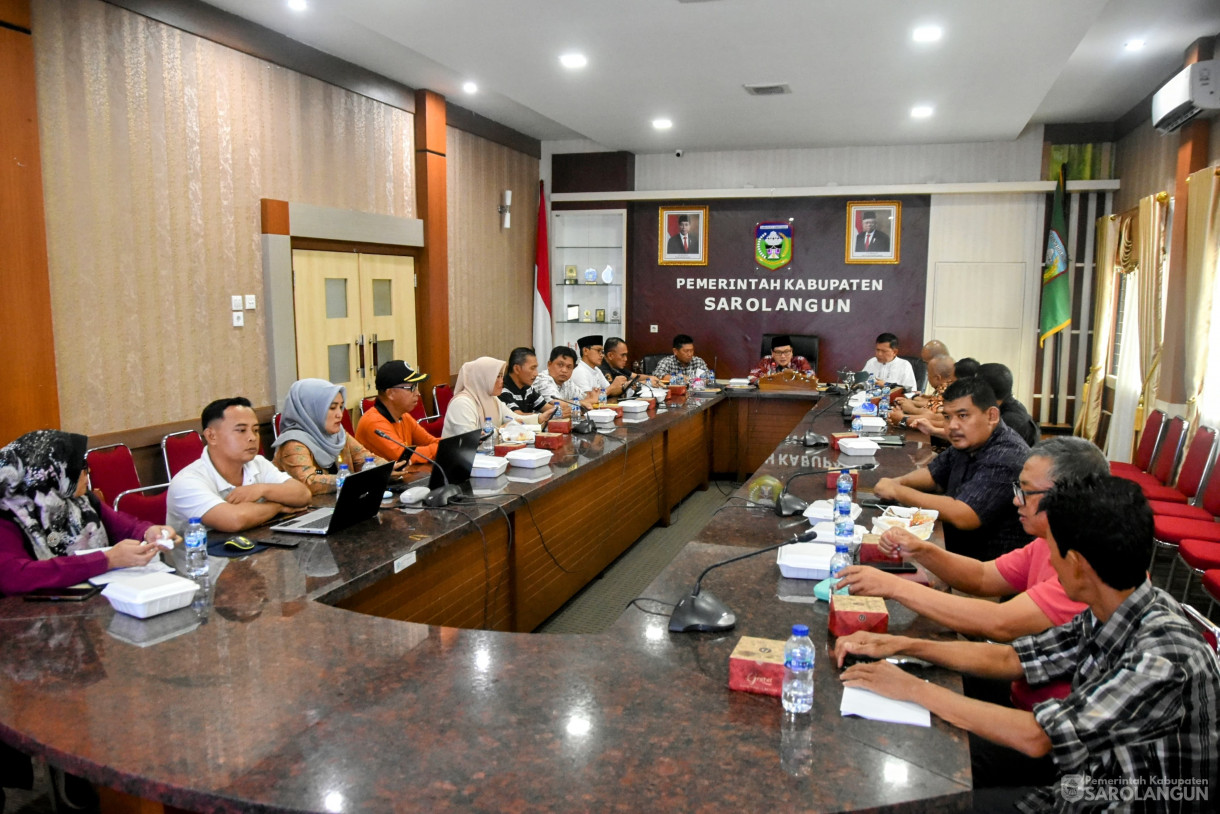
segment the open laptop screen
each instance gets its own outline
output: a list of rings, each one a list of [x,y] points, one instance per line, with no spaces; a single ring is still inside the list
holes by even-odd
[[[429,488],[436,488],[444,485],[446,476],[450,484],[457,485],[464,484],[469,480],[476,452],[482,437],[482,429],[476,429],[466,433],[441,439],[437,448],[436,461],[429,482]],[[444,474],[440,473],[443,468]]]

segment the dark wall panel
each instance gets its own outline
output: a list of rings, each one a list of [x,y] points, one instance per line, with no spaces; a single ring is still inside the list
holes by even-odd
[[[628,339],[633,357],[668,351],[674,334],[681,332],[694,336],[697,353],[709,363],[717,359],[717,376],[745,375],[757,360],[761,335],[780,332],[820,335],[819,377],[827,380],[841,365],[859,369],[871,354],[876,334],[891,330],[903,341],[903,355],[917,354],[923,340],[926,290],[929,196],[902,196],[902,223],[899,265],[847,264],[844,260],[847,198],[799,198],[664,202],[665,207],[708,205],[708,266],[662,266],[658,264],[658,204],[631,204],[630,221]],[[794,241],[793,261],[777,272],[756,266],[754,259],[754,229],[760,221],[782,221],[792,218]],[[699,288],[713,281],[744,282],[746,290]],[[762,281],[779,289],[759,290]],[[651,324],[658,325],[658,333],[649,333]]]

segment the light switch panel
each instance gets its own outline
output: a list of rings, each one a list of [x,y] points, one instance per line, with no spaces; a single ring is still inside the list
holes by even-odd
[[[233,327],[244,327],[244,313],[241,311],[234,311],[232,314]]]
[[[231,295],[231,309],[234,311],[239,311],[243,309],[242,299],[242,295]]]
[[[252,310],[256,309],[256,295],[252,294],[247,294],[249,295],[245,295],[245,310]]]

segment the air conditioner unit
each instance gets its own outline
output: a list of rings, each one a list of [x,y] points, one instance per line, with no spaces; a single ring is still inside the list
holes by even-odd
[[[1164,134],[1174,132],[1205,111],[1220,109],[1220,60],[1197,62],[1186,67],[1154,94],[1152,102],[1152,121],[1157,130]]]

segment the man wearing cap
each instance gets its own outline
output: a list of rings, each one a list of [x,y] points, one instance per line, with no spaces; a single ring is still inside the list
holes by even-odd
[[[416,447],[420,455],[412,455],[411,464],[429,463],[428,458],[435,458],[439,440],[421,427],[410,414],[419,401],[418,385],[427,378],[427,374],[415,370],[403,360],[392,360],[385,363],[378,369],[375,380],[377,395],[373,407],[361,417],[355,434],[358,442],[375,455],[394,462],[404,454],[404,448],[376,434],[381,430],[404,445]]]
[[[861,217],[863,231],[856,236],[855,253],[888,253],[890,249],[890,241],[888,235],[875,229],[877,221],[875,211],[863,211]]]
[[[764,376],[789,370],[804,374],[813,372],[808,360],[804,356],[795,355],[789,335],[776,335],[771,340],[770,347],[771,351],[770,355],[764,356],[759,363],[750,373],[750,379],[756,380]]]
[[[691,220],[689,215],[683,214],[678,216],[678,233],[670,237],[667,242],[666,253],[670,255],[687,254],[699,254],[698,234],[691,234]]]

